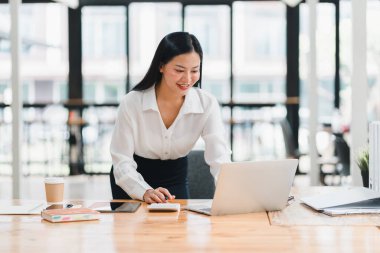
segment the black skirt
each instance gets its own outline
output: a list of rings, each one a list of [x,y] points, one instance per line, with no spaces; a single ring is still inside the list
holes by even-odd
[[[137,170],[143,177],[146,182],[154,189],[160,187],[168,189],[171,194],[176,196],[176,199],[189,199],[189,194],[187,177],[187,173],[188,163],[187,156],[173,160],[168,160],[150,159],[134,155],[134,159],[137,164]],[[116,185],[112,166],[110,174],[111,189],[112,191],[113,199],[132,199],[120,186]]]

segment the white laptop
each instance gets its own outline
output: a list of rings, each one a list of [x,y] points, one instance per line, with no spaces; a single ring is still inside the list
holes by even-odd
[[[213,200],[208,201],[203,204],[189,204],[185,209],[209,215],[216,215],[239,214],[266,211],[274,211],[283,209],[287,204],[290,191],[294,178],[298,163],[298,159],[285,159],[281,160],[262,161],[236,162],[222,164],[219,175]]]

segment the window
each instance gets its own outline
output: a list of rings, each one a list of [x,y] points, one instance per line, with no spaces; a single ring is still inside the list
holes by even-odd
[[[230,41],[230,10],[229,6],[222,5],[214,6],[205,6],[185,6],[185,31],[189,32],[195,35],[199,40],[203,50],[203,64],[202,69],[203,73],[202,80],[202,87],[217,96],[219,101],[230,101]]]
[[[60,103],[67,99],[68,53],[67,7],[54,3],[35,3],[33,4],[21,4],[20,9],[20,16],[21,86],[21,95],[23,102],[31,104]],[[24,173],[47,173],[41,163],[49,164],[50,168],[59,169],[51,162],[60,162],[60,156],[55,153],[59,153],[64,142],[64,130],[60,131],[61,127],[66,127],[66,121],[58,122],[55,117],[57,113],[51,113],[43,108],[33,107],[23,109],[24,131],[22,150],[27,169]],[[11,104],[12,100],[11,74],[10,39],[10,10],[8,4],[0,4],[0,103]],[[11,150],[10,146],[12,142],[11,129],[12,114],[10,107],[0,108],[0,133],[1,137],[0,154],[0,160],[4,162],[2,173],[11,173]],[[67,114],[60,114],[66,120]],[[54,122],[54,127],[50,124]]]
[[[90,102],[102,103],[109,102],[118,102],[125,93],[127,69],[126,52],[126,13],[127,9],[123,6],[88,6],[82,8],[82,27],[83,77],[83,97],[85,101]],[[108,91],[112,89],[112,94]]]
[[[380,1],[369,0],[367,4],[367,50],[368,54],[367,65],[368,76],[369,94],[368,106],[369,110],[369,121],[380,120],[380,55],[380,32],[377,25],[380,21]]]
[[[234,63],[233,67],[234,79],[234,93],[233,100],[236,102],[246,102],[253,103],[263,101],[268,102],[277,101],[284,101],[285,97],[285,86],[286,58],[285,45],[286,31],[285,27],[286,23],[285,17],[286,11],[285,5],[280,2],[235,2],[233,6],[234,20],[234,32],[233,41]]]
[[[67,8],[61,5],[52,3],[46,4],[22,4],[20,8],[20,24],[22,71],[21,81],[28,86],[23,88],[24,93],[22,97],[25,102],[33,103],[36,102],[60,102],[60,98],[67,97],[63,94],[56,96],[52,94],[60,94],[59,84],[63,83],[67,84],[68,68],[67,27]],[[10,47],[10,14],[9,5],[0,4],[0,82],[7,83],[7,87],[0,94],[0,99],[9,103],[11,102],[10,82],[11,70]],[[49,89],[38,90],[38,85],[42,82],[48,82]]]
[[[318,98],[318,114],[319,122],[322,123],[331,122],[330,116],[333,115],[334,103],[334,89],[335,67],[335,5],[328,3],[319,3],[317,7],[317,29],[316,34],[317,54]],[[300,10],[300,81],[301,79],[300,87],[300,95],[301,99],[300,104],[300,114],[302,124],[306,124],[308,116],[308,90],[307,79],[309,61],[308,63],[309,47],[309,32],[308,21],[309,17],[307,5],[301,3]]]
[[[132,3],[129,10],[130,20],[129,28],[130,32],[129,46],[130,52],[130,78],[131,88],[143,78],[149,67],[156,49],[161,39],[167,34],[172,32],[181,31],[181,5],[178,3]]]

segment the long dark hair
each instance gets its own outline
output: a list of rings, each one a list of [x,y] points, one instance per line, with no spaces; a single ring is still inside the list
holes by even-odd
[[[144,77],[132,90],[139,91],[145,90],[160,82],[162,77],[162,73],[160,71],[160,67],[164,65],[170,61],[170,60],[179,55],[188,53],[195,52],[199,55],[200,59],[200,78],[194,86],[197,87],[201,87],[202,68],[203,52],[200,44],[197,38],[193,35],[186,32],[175,32],[167,35],[162,39],[157,48],[150,66],[147,72]]]

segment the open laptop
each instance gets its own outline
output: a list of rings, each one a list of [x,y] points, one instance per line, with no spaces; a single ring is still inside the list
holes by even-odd
[[[222,164],[219,175],[213,200],[200,204],[188,205],[185,209],[209,215],[216,215],[239,214],[255,212],[281,210],[286,206],[298,163],[298,159],[285,159],[281,160],[262,161],[236,162]]]

